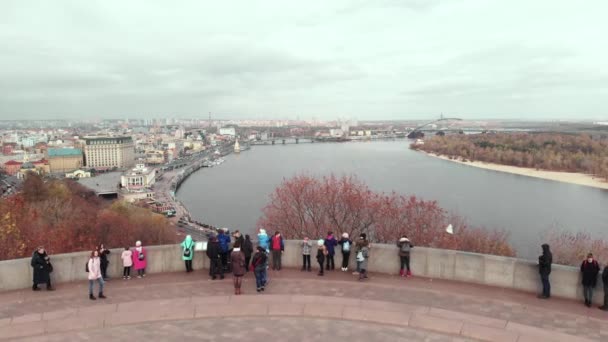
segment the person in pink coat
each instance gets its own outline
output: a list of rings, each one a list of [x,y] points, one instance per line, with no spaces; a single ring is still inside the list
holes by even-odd
[[[94,283],[97,281],[99,284],[99,291],[98,298],[102,299],[106,298],[103,293],[104,284],[104,280],[102,276],[101,267],[101,263],[98,249],[91,252],[91,254],[87,264],[87,268],[89,285],[89,296],[90,300],[96,300],[96,298],[93,294]]]
[[[138,278],[145,277],[145,271],[147,264],[147,255],[146,251],[142,245],[141,241],[137,241],[135,250],[133,252],[133,262],[134,268],[138,274]]]

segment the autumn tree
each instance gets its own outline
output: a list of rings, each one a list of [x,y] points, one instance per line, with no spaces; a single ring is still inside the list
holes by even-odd
[[[512,256],[515,254],[508,241],[508,234],[503,231],[492,231],[482,228],[469,227],[463,219],[450,215],[434,201],[426,201],[413,196],[402,196],[395,193],[388,194],[371,191],[364,183],[352,176],[336,177],[332,175],[318,179],[310,176],[298,176],[286,180],[271,194],[269,203],[263,210],[263,215],[258,222],[258,227],[267,229],[271,232],[281,231],[286,238],[300,239],[304,237],[317,238],[323,237],[329,230],[340,234],[345,232],[352,236],[365,232],[372,242],[394,243],[401,235],[408,235],[416,245]],[[457,234],[450,235],[445,232],[445,228],[450,223],[454,224]]]

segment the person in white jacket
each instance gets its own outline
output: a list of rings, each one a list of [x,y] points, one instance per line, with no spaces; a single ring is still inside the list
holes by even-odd
[[[103,299],[107,298],[103,295],[104,282],[101,271],[100,259],[98,250],[94,250],[91,254],[90,258],[88,262],[87,267],[89,286],[89,300],[96,300],[96,298],[93,294],[93,290],[95,281],[98,281],[99,285],[99,289],[98,298]]]

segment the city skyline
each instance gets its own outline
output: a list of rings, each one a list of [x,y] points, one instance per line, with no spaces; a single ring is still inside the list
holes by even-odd
[[[156,117],[205,118],[208,112],[228,120],[318,119],[409,120],[434,118],[444,114],[472,120],[485,119],[550,120],[569,119],[607,120],[608,76],[605,66],[608,50],[601,42],[608,26],[602,18],[608,7],[603,1],[576,2],[572,1],[501,2],[497,1],[387,0],[370,3],[361,1],[314,1],[298,6],[277,2],[227,4],[190,2],[150,2],[7,1],[0,4],[0,120],[35,119],[107,119]]]

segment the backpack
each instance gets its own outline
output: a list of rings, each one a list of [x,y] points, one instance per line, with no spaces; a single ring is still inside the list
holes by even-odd
[[[357,253],[356,260],[356,261],[363,262],[365,258],[364,259],[363,253],[364,252],[360,251]]]
[[[85,265],[86,274],[87,273],[89,273],[88,260]]]
[[[183,254],[184,257],[190,257],[191,251],[192,246],[190,244],[190,246],[185,248]]]
[[[350,243],[348,240],[344,242],[342,246],[342,250],[346,252],[350,251]]]
[[[138,260],[143,261],[145,257],[144,252],[143,254],[143,250],[142,248],[142,252],[137,252],[139,253],[138,256]]]
[[[401,244],[401,252],[409,253],[411,251],[411,247],[410,243],[406,241]]]

